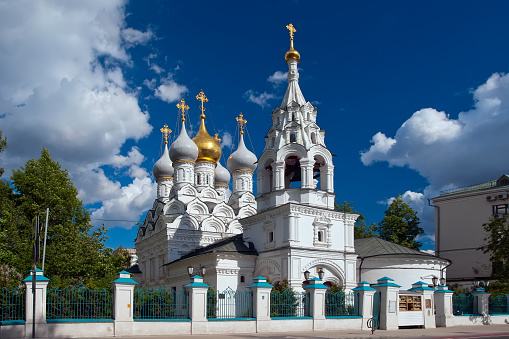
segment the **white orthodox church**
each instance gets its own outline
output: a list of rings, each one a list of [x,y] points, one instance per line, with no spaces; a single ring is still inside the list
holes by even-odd
[[[272,283],[286,279],[292,288],[299,290],[303,287],[305,270],[312,276],[322,275],[326,284],[335,284],[347,289],[355,287],[361,274],[379,278],[387,275],[385,269],[392,267],[391,274],[404,276],[409,285],[419,280],[430,281],[433,276],[440,276],[448,261],[416,251],[384,254],[383,250],[372,254],[369,268],[361,268],[364,257],[356,252],[354,240],[354,223],[359,215],[334,211],[334,167],[331,153],[325,143],[325,131],[317,125],[317,109],[305,100],[298,83],[298,65],[300,56],[293,46],[294,27],[290,24],[291,49],[284,55],[288,66],[288,87],[282,103],[271,114],[272,124],[265,138],[265,149],[259,158],[245,147],[243,129],[246,121],[241,114],[237,119],[240,129],[240,138],[237,149],[227,160],[227,169],[220,164],[221,148],[218,140],[209,135],[205,126],[204,102],[208,101],[202,90],[196,98],[201,101],[201,124],[197,135],[192,139],[186,134],[185,119],[188,107],[183,100],[177,105],[182,115],[182,125],[179,136],[169,147],[166,140],[164,152],[152,169],[157,183],[157,198],[139,230],[135,241],[138,257],[138,269],[133,270],[135,280],[148,287],[162,286],[176,290],[189,283],[190,270],[204,277],[206,283],[221,291],[229,287],[234,290],[244,290],[257,276],[266,276]],[[257,174],[256,198],[253,192],[253,176]],[[232,181],[231,195],[227,196],[230,180]],[[169,131],[166,127],[160,130],[167,136]],[[384,249],[383,240],[376,243]],[[392,246],[391,251],[398,252],[399,248]],[[371,248],[364,243],[363,248]]]

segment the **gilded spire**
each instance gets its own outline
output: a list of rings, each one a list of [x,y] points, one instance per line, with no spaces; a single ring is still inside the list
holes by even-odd
[[[179,103],[176,105],[179,109],[180,113],[182,116],[181,122],[185,122],[185,115],[186,115],[189,108],[188,104],[187,106],[184,99],[182,98],[180,103]]]
[[[200,116],[201,119],[204,119],[205,117],[204,113],[205,109],[204,106],[204,102],[208,102],[208,98],[205,95],[202,89],[201,91],[196,97],[197,100],[201,101],[201,110],[202,114]]]
[[[236,117],[236,121],[237,121],[241,131],[240,132],[241,136],[242,135],[245,133],[243,132],[244,126],[247,122],[247,120],[243,118],[243,114],[241,113],[240,112],[239,117]]]
[[[294,34],[297,30],[294,27],[292,23],[290,23],[290,24],[285,27],[289,30],[290,36],[290,40],[291,46],[289,51],[285,53],[285,58],[287,62],[287,64],[289,59],[296,59],[298,64],[300,60],[300,56],[299,52],[294,49],[294,41],[293,43],[294,38]]]
[[[167,124],[164,124],[163,128],[160,129],[161,133],[163,133],[163,135],[165,139],[165,144],[168,144],[168,138],[172,131],[173,130],[169,129]]]

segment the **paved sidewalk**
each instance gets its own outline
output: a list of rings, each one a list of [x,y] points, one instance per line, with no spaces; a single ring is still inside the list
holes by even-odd
[[[219,334],[197,335],[166,335],[158,336],[136,337],[136,339],[144,338],[147,339],[172,339],[177,338],[200,339],[233,338],[243,339],[254,338],[284,338],[293,339],[316,338],[320,339],[333,338],[349,338],[353,339],[360,338],[369,338],[373,339],[384,338],[389,338],[393,339],[400,338],[440,338],[444,339],[449,338],[509,338],[509,324],[507,325],[469,326],[458,326],[445,328],[427,329],[405,329],[388,331],[378,330],[372,335],[370,331],[358,331],[354,330],[338,331],[295,332],[277,333],[241,334]]]

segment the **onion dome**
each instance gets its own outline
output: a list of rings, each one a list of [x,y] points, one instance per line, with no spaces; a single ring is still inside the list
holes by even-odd
[[[285,57],[287,64],[290,59],[296,59],[298,64],[300,60],[300,56],[299,52],[294,49],[293,39],[294,37],[294,33],[297,31],[291,23],[285,27],[290,31],[290,37],[291,47],[289,51],[287,53],[286,51]]]
[[[204,121],[205,115],[202,113],[200,117],[201,123],[199,130],[196,136],[192,139],[198,148],[198,156],[196,161],[208,161],[212,162],[217,163],[221,156],[221,148],[219,143],[216,139],[209,135],[206,129]]]
[[[256,161],[257,163],[257,158],[254,153],[253,153],[247,149],[244,142],[243,133],[241,133],[240,138],[239,144],[237,150],[231,154],[227,161],[227,167],[229,171],[233,173],[233,172],[241,170],[246,170],[253,171],[257,168]]]
[[[198,149],[196,145],[189,137],[185,128],[184,119],[182,119],[182,128],[179,136],[172,144],[169,150],[169,155],[172,162],[174,163],[178,161],[195,161],[198,156]]]
[[[156,180],[173,178],[174,172],[174,168],[172,167],[172,163],[170,159],[169,154],[167,143],[165,143],[165,148],[162,157],[154,164],[153,169],[153,174],[156,179]]]
[[[227,186],[230,182],[231,176],[228,170],[222,166],[220,162],[218,160],[217,165],[215,171],[215,184],[216,186],[221,185]]]

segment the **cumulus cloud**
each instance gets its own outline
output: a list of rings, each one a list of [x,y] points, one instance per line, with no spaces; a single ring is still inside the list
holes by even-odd
[[[284,72],[284,73],[280,71],[276,71],[274,74],[269,76],[267,80],[268,82],[272,83],[274,87],[277,87],[283,83],[287,81],[288,72]]]
[[[248,101],[256,104],[262,107],[263,108],[269,105],[268,101],[272,99],[275,99],[277,97],[273,94],[270,94],[266,92],[261,93],[261,94],[252,90],[249,90],[245,92],[244,96],[247,100]]]
[[[225,148],[226,147],[230,149],[232,148],[233,142],[233,138],[232,136],[228,131],[224,132],[221,139],[222,139],[220,144],[221,148]]]
[[[149,174],[139,166],[144,158],[139,149],[133,148],[124,156],[120,149],[128,139],[138,140],[147,136],[153,130],[148,122],[149,114],[139,108],[136,90],[129,88],[123,74],[123,68],[132,66],[127,48],[146,43],[154,36],[149,29],[145,33],[125,26],[125,0],[112,0],[68,2],[18,0],[0,2],[0,75],[0,127],[9,140],[8,147],[0,159],[2,166],[9,169],[18,168],[31,158],[38,158],[42,147],[46,147],[54,160],[69,170],[71,177],[79,191],[79,197],[86,203],[99,203],[98,212],[107,215],[108,208],[103,202],[124,203],[132,208],[130,213],[140,215],[153,201],[147,195],[155,195]],[[131,182],[127,187],[107,176],[108,168],[123,169]]]
[[[509,137],[509,75],[494,73],[487,81],[472,92],[474,105],[471,110],[459,113],[457,119],[452,118],[444,112],[429,108],[419,110],[400,126],[394,137],[389,137],[379,131],[371,140],[372,145],[367,151],[361,152],[361,160],[365,166],[376,162],[386,162],[391,166],[407,166],[416,171],[428,180],[429,184],[420,197],[414,195],[412,200],[422,201],[424,207],[425,199],[440,195],[440,190],[480,183],[496,179],[506,172],[509,165],[508,159],[505,155]],[[427,221],[426,231],[433,232],[433,209],[425,208],[421,218]]]
[[[174,81],[171,74],[169,74],[168,77],[161,80],[162,84],[156,88],[155,92],[155,96],[164,101],[169,103],[177,101],[181,99],[184,93],[188,92],[188,88],[184,85],[180,85]]]

